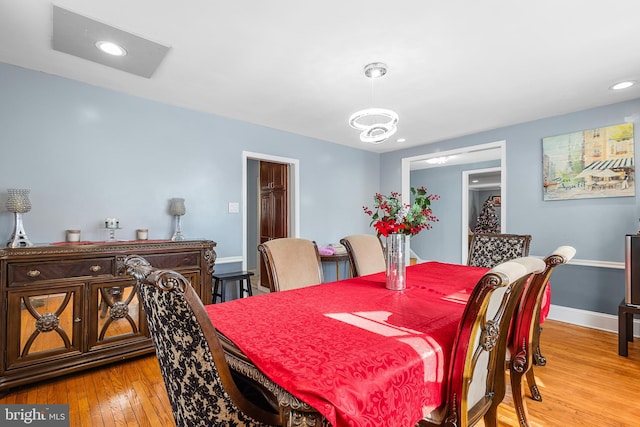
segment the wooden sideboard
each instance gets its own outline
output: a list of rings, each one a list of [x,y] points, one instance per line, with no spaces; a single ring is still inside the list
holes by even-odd
[[[67,244],[18,248],[0,248],[0,348],[2,356],[0,363],[0,395],[10,388],[153,352],[143,309],[138,299],[135,281],[124,273],[124,257],[133,254],[144,256],[154,267],[178,271],[189,279],[205,305],[212,302],[212,276],[216,255],[214,248],[217,243],[207,240],[177,241],[139,241],[72,245]]]

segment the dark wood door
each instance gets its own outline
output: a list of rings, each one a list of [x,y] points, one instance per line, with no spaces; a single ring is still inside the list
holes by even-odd
[[[289,164],[260,161],[260,205],[259,220],[260,228],[259,232],[260,236],[260,244],[272,239],[288,237],[289,209],[288,183],[289,169]],[[268,277],[261,257],[259,258],[260,268],[260,279],[262,286],[269,287]]]

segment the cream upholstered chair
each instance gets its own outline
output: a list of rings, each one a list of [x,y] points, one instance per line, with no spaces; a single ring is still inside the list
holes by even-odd
[[[444,396],[444,403],[418,422],[418,426],[468,426],[473,425],[483,418],[486,427],[497,427],[497,409],[505,394],[506,385],[505,358],[509,328],[516,308],[525,285],[531,276],[544,270],[546,264],[536,256],[516,259],[497,265],[485,274],[474,288],[465,307],[454,342],[449,362],[443,364],[449,368],[443,380]]]
[[[501,263],[515,258],[528,256],[531,237],[530,235],[502,234],[476,234],[473,235],[470,246],[467,265],[481,267],[491,268]]]
[[[136,279],[139,297],[145,312],[152,341],[154,345],[177,427],[206,426],[282,426],[279,412],[270,403],[278,399],[273,395],[266,396],[263,387],[244,377],[232,373],[226,359],[215,329],[200,299],[187,279],[178,273],[154,268],[140,256],[132,255],[125,259],[126,272]],[[265,377],[257,379],[267,381]]]
[[[349,258],[353,277],[355,277],[372,274],[385,271],[386,267],[385,257],[380,239],[374,235],[362,234],[346,236],[339,242],[346,247]]]
[[[524,290],[516,312],[508,345],[508,356],[507,367],[509,371],[514,405],[519,421],[519,425],[524,427],[529,425],[524,397],[524,390],[521,377],[525,376],[531,393],[534,400],[542,401],[542,399],[537,386],[533,370],[533,357],[536,350],[536,338],[540,331],[539,320],[543,294],[553,270],[558,265],[565,264],[571,260],[576,252],[575,248],[568,246],[560,246],[549,256],[544,261],[546,266],[543,272],[534,275]]]
[[[310,240],[295,238],[282,238],[270,240],[258,245],[269,279],[271,292],[293,289],[323,283],[323,276],[322,267],[316,243]]]

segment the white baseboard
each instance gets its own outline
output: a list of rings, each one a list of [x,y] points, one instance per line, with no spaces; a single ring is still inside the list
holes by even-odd
[[[215,262],[215,264],[239,263],[243,263],[243,257],[241,256],[236,256],[232,257],[229,257],[217,258]]]
[[[602,313],[555,305],[551,304],[548,319],[606,331],[618,334],[618,316],[609,314]],[[640,337],[640,319],[634,319],[634,337]]]

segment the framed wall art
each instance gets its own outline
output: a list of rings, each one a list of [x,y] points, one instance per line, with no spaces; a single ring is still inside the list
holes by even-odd
[[[633,123],[626,123],[606,127],[581,131],[567,134],[543,138],[543,200],[565,200],[570,199],[635,196],[634,169],[634,140]]]

